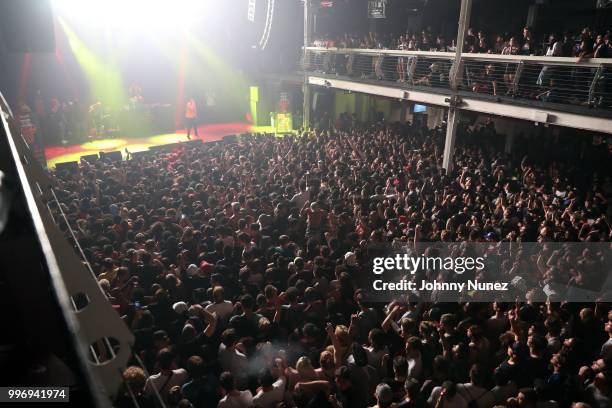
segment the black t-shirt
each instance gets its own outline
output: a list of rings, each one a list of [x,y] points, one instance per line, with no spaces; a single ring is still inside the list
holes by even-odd
[[[146,408],[154,408],[157,406],[155,400],[153,396],[149,396],[142,394],[135,396],[135,398],[139,407]],[[134,407],[134,403],[131,396],[128,394],[121,394],[116,400],[114,405],[118,408],[130,408]]]
[[[144,288],[148,291],[152,284],[154,283],[155,279],[162,271],[161,267],[158,265],[150,264],[146,264],[135,268],[135,272],[139,279],[140,286]]]
[[[548,366],[549,359],[543,358],[533,358],[533,357],[528,360],[529,372],[533,373],[532,374],[534,379],[541,379],[543,380],[548,378],[550,374]]]
[[[595,52],[599,53],[598,54],[597,57],[600,58],[609,58],[611,53],[610,52],[610,47],[604,43],[602,43],[602,44],[596,47]]]
[[[216,406],[220,400],[219,389],[218,375],[214,375],[210,373],[201,378],[190,381],[182,386],[182,392],[185,398],[186,398],[193,404],[195,408]]]
[[[165,330],[169,329],[173,320],[175,319],[176,315],[169,302],[164,301],[153,303],[148,305],[147,308],[153,315],[155,319],[156,324],[161,328]]]
[[[255,338],[259,331],[259,321],[261,317],[259,314],[254,313],[248,316],[244,314],[238,315],[231,318],[229,322],[229,326],[235,329],[237,334],[238,338],[249,337]]]
[[[293,274],[288,278],[287,285],[288,287],[295,286],[297,280],[303,280],[309,283],[313,280],[313,275],[311,271],[302,270]]]
[[[411,401],[404,400],[395,405],[396,408],[424,408],[425,404],[422,399],[419,398],[415,400],[409,400]]]
[[[302,303],[296,303],[298,304],[287,305],[283,305],[281,311],[281,325],[291,331],[300,326],[304,318],[304,310],[306,305]]]
[[[359,397],[361,394],[356,390],[353,385],[345,390],[337,390],[336,395],[337,400],[341,403],[343,407],[360,408],[366,408],[369,402]]]
[[[133,332],[135,338],[134,347],[134,351],[138,353],[148,348],[152,347],[153,343],[152,338],[153,332],[158,329],[152,328],[145,328],[141,329],[135,329]]]
[[[519,388],[531,386],[533,382],[533,376],[529,368],[528,364],[523,364],[519,363],[515,364],[509,364],[508,361],[504,361],[499,367],[499,370],[506,372],[508,376],[517,386]]]

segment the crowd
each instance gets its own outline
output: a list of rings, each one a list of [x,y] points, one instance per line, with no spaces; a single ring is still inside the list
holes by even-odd
[[[469,28],[464,40],[463,52],[511,55],[541,55],[586,58],[608,58],[612,56],[610,48],[610,30],[598,33],[588,27],[583,28],[578,34],[568,31],[550,34],[548,37],[536,38],[531,27],[525,26],[520,34],[500,33],[488,34],[483,30]],[[403,50],[418,51],[434,51],[447,52],[456,50],[456,39],[449,39],[441,34],[434,34],[431,26],[419,32],[407,32],[398,37],[381,35],[375,32],[370,32],[365,35],[345,34],[336,38],[326,37],[316,38],[313,42],[312,46],[326,47]]]
[[[508,96],[548,102],[604,108],[612,106],[612,90],[607,67],[600,72],[595,67],[565,66],[545,66],[527,61],[520,63],[468,61],[463,64],[459,88],[495,96]],[[420,55],[415,63],[409,57],[381,55],[337,54],[314,54],[304,62],[306,67],[326,72],[382,80],[402,82],[437,87],[449,87],[451,65],[449,61]],[[531,28],[525,26],[520,36],[514,36],[509,34],[489,36],[482,30],[469,29],[464,42],[464,53],[486,53],[508,55],[540,55],[566,57],[576,57],[578,62],[591,58],[607,58],[611,56],[609,32],[597,34],[588,27],[583,29],[577,37],[570,32],[550,35],[544,42],[537,42]],[[425,51],[455,51],[454,39],[450,44],[442,35],[433,35],[430,27],[417,34],[408,34],[393,38],[385,38],[372,32],[362,38],[357,36],[345,35],[337,40],[316,40],[313,45],[325,47],[410,50]]]
[[[104,293],[135,334],[134,359],[124,373],[125,386],[114,403],[119,407],[157,407],[159,396],[168,407],[267,407],[556,408],[608,408],[612,406],[612,311],[606,303],[421,303],[402,295],[387,303],[370,302],[360,284],[372,257],[393,240],[429,243],[437,241],[611,241],[612,182],[609,171],[610,149],[574,137],[558,140],[545,137],[516,142],[513,154],[505,154],[491,125],[476,128],[462,127],[454,158],[455,170],[447,174],[441,168],[444,132],[410,124],[361,123],[343,114],[333,126],[294,137],[244,136],[238,142],[177,149],[120,162],[82,163],[78,172],[55,172],[58,198]],[[548,271],[535,278],[534,289]],[[561,262],[548,268],[564,268]]]

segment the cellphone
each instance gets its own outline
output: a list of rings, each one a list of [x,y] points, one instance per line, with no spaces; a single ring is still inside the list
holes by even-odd
[[[134,304],[134,309],[137,311],[141,309],[141,303],[139,301],[135,301]]]

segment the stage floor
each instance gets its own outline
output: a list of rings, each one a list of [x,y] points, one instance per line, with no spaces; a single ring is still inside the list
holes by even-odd
[[[131,152],[147,151],[148,147],[187,141],[186,130],[179,130],[175,133],[162,134],[144,138],[132,138],[118,137],[107,139],[100,139],[77,145],[53,146],[45,148],[45,155],[48,167],[52,168],[58,163],[74,161],[79,161],[81,156],[100,152],[121,151],[124,157],[126,148]],[[222,123],[218,124],[212,124],[202,125],[198,127],[198,137],[192,134],[192,140],[196,139],[200,139],[206,142],[221,140],[224,136],[247,132],[274,132],[274,128],[266,126],[254,126],[244,123]]]

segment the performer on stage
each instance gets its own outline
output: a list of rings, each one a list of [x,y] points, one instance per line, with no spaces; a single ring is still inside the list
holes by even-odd
[[[103,120],[104,116],[102,104],[99,100],[97,102],[91,105],[90,106],[88,111],[91,125],[90,128],[93,127],[96,137],[101,137],[104,132],[104,125]]]
[[[187,130],[187,139],[191,139],[190,134],[192,127],[194,130],[195,136],[198,137],[197,118],[197,110],[196,103],[194,98],[190,98],[186,105],[185,114],[185,119]]]

